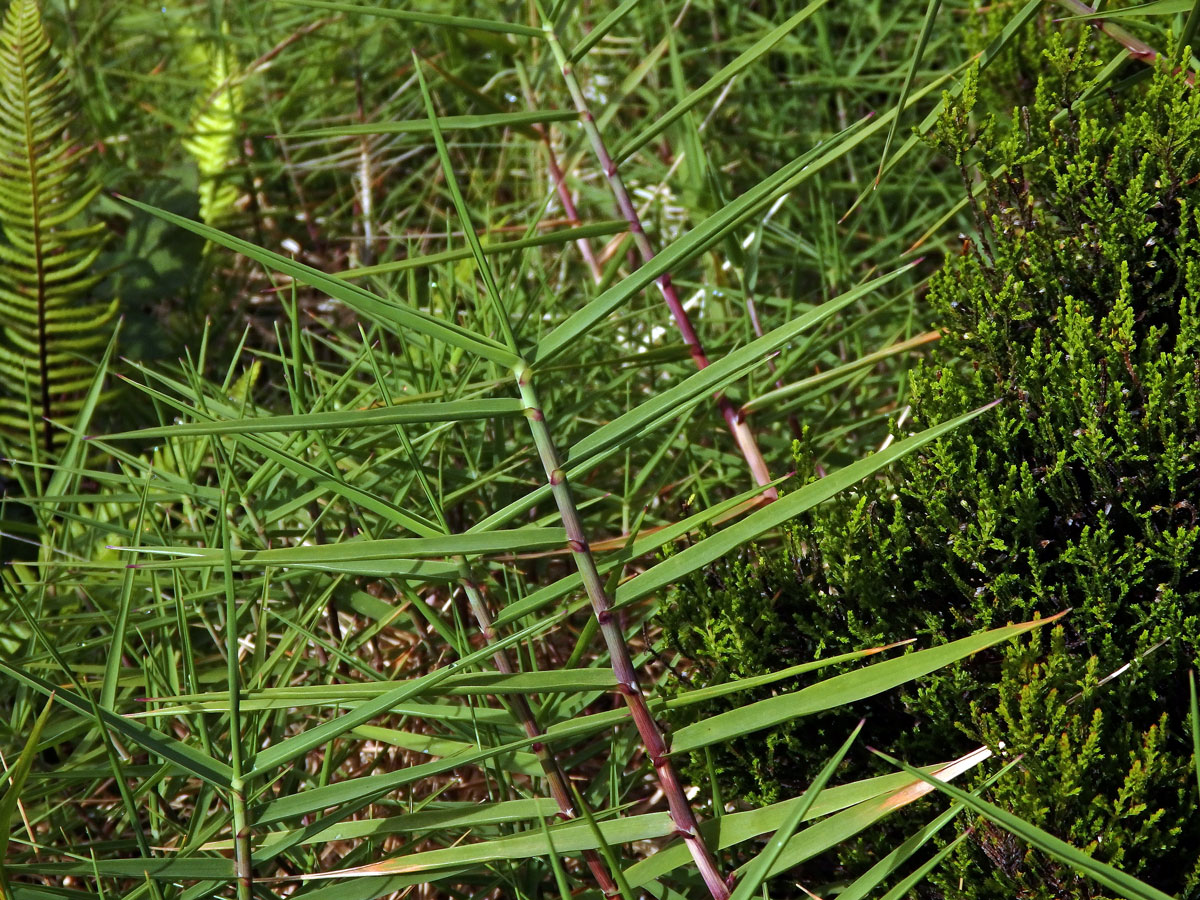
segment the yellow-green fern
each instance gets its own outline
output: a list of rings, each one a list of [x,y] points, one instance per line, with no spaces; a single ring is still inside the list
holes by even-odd
[[[12,0],[0,29],[0,230],[4,239],[0,246],[0,425],[18,444],[30,440],[51,451],[59,434],[49,421],[69,421],[80,406],[82,389],[91,382],[95,370],[89,359],[104,349],[117,301],[97,301],[92,295],[99,278],[91,270],[105,239],[103,223],[87,224],[85,214],[99,187],[89,186],[83,150],[72,140],[71,129],[77,120],[76,105],[66,72],[53,56],[35,0]]]
[[[184,142],[184,147],[195,160],[200,173],[199,194],[201,219],[208,224],[218,224],[227,219],[234,210],[238,196],[237,186],[228,179],[228,170],[238,159],[235,134],[241,107],[241,91],[234,78],[230,52],[223,43],[201,44],[200,56],[207,72],[204,93],[196,100],[189,122],[190,133]]]

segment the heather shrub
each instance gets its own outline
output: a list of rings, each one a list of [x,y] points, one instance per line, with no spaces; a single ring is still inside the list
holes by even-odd
[[[1195,505],[1200,485],[1200,101],[1184,79],[1165,70],[1121,93],[1089,91],[1100,64],[1086,50],[1052,39],[1034,98],[1000,124],[977,106],[973,80],[939,122],[933,139],[971,191],[979,178],[988,183],[971,204],[978,230],[933,278],[927,296],[945,336],[912,378],[908,429],[925,428],[995,399],[997,409],[896,466],[889,479],[790,524],[780,543],[749,548],[680,586],[663,622],[667,643],[694,662],[696,680],[752,676],[760,669],[912,637],[927,645],[1007,622],[1072,610],[1052,632],[940,673],[921,687],[852,711],[869,716],[871,738],[921,763],[941,760],[983,741],[1001,757],[1026,754],[1021,764],[989,791],[994,802],[1179,897],[1197,896],[1199,834],[1185,679],[1200,650],[1200,532]],[[945,896],[1050,898],[1099,896],[1097,887],[983,824],[941,873]],[[727,796],[776,797],[794,790],[844,722],[807,720],[733,745],[703,764],[721,774]]]

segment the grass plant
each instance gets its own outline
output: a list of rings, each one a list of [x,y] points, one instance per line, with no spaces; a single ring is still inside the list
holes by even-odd
[[[160,6],[48,1],[41,13],[98,142],[87,173],[107,189],[95,202],[110,234],[98,296],[123,308],[120,338],[91,350],[71,415],[56,415],[45,456],[13,460],[4,495],[0,668],[4,895],[16,898],[393,897],[755,897],[916,885],[950,851],[924,849],[982,803],[986,783],[934,809],[937,788],[995,763],[986,747],[858,779],[846,775],[880,737],[868,720],[843,732],[794,795],[757,805],[681,777],[678,762],[799,718],[858,711],[892,692],[1038,629],[1049,620],[1002,623],[938,646],[866,645],[691,691],[669,692],[654,618],[670,587],[883,472],[960,428],[998,415],[990,397],[928,428],[887,438],[901,408],[910,358],[935,340],[923,302],[930,275],[971,219],[952,178],[910,130],[927,131],[961,90],[966,52],[957,4],[625,2],[198,2]],[[806,867],[916,803],[923,837],[886,847],[845,886],[812,882]],[[1126,897],[1160,895],[1031,826],[1003,821]],[[1041,9],[1029,0],[989,39],[979,67],[1001,66]],[[807,433],[824,477],[807,483],[790,474],[793,439]],[[721,697],[729,707],[671,731],[663,724]]]

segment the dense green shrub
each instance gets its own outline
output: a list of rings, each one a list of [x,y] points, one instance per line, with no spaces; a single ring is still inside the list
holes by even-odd
[[[758,674],[762,668],[910,637],[941,642],[992,625],[1073,610],[1051,634],[931,679],[921,689],[866,710],[871,736],[920,762],[939,761],[982,740],[1002,755],[1025,753],[1025,761],[992,791],[993,799],[1062,837],[1178,896],[1197,897],[1199,826],[1186,717],[1186,672],[1200,650],[1200,500],[1200,100],[1182,78],[1161,70],[1132,91],[1086,94],[1099,63],[1052,40],[1035,100],[1002,127],[972,109],[977,92],[971,83],[937,126],[937,142],[971,185],[977,174],[991,181],[973,204],[980,228],[968,247],[935,275],[928,296],[946,333],[932,358],[912,377],[912,429],[925,427],[999,398],[1000,407],[899,467],[892,480],[790,527],[781,549],[751,549],[681,586],[664,621],[667,642],[694,661],[701,680]],[[1097,896],[1095,888],[1004,835],[982,826],[945,875],[946,896],[1059,898]],[[714,762],[730,794],[773,797],[796,791],[843,727],[808,720],[726,749]]]

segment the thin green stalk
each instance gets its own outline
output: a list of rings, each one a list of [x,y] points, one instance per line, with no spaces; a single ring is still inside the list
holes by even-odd
[[[566,776],[556,756],[544,742],[538,740],[532,747],[545,776],[551,795],[564,819],[575,819],[578,813],[570,795]],[[482,591],[474,579],[468,560],[461,555],[452,559],[458,570],[459,583],[466,597],[479,631],[488,646],[493,646],[496,642],[492,615]],[[396,425],[396,432],[416,474],[417,479],[432,509],[439,528],[446,534],[453,533],[442,505],[421,465],[411,441],[403,427]],[[502,704],[507,703],[529,738],[540,739],[544,734],[526,697],[519,694],[511,698],[495,697]],[[613,897],[619,894],[618,886],[605,862],[595,850],[586,850],[582,855],[604,897]],[[515,669],[506,650],[497,647],[493,656],[494,665],[502,674],[515,674]],[[369,360],[383,396],[388,396],[376,359],[371,354]],[[365,346],[370,347],[366,335],[359,329]]]
[[[239,645],[237,631],[237,607],[233,576],[231,548],[228,519],[226,514],[227,486],[222,491],[222,502],[220,515],[222,544],[224,552],[225,620],[227,681],[230,703],[230,765],[233,773],[230,782],[230,801],[233,818],[235,861],[238,900],[253,900],[253,876],[247,803],[243,774],[239,670]]]
[[[651,714],[622,632],[613,614],[612,601],[589,548],[565,472],[532,383],[532,372],[523,360],[512,366],[527,421],[566,532],[569,548],[607,644],[619,692],[624,697],[667,802],[673,823],[691,854],[713,900],[729,900],[729,891],[712,855],[699,832],[698,824],[668,752],[661,730]],[[485,287],[487,298],[500,320],[500,330],[509,351],[521,360],[503,299],[475,231],[457,183],[430,94],[417,59],[416,70],[431,127],[432,136],[446,176],[446,184]]]
[[[530,369],[519,369],[517,373],[519,390],[534,441],[565,528],[569,547],[607,646],[619,693],[623,696],[668,804],[670,815],[680,836],[687,846],[713,900],[728,900],[730,893],[714,857],[702,838],[697,821],[671,759],[661,730],[651,713],[613,608],[613,604],[586,539],[571,489],[532,382]]]
[[[566,177],[559,163],[550,138],[549,130],[540,123],[534,123],[532,127],[545,151],[549,173],[563,207],[564,213],[573,227],[579,227],[581,223],[576,206],[566,183]],[[587,238],[583,237],[576,240],[576,244],[596,284],[603,280],[603,272]],[[538,108],[524,66],[517,62],[517,73],[527,103],[532,110]]]
[[[567,778],[557,758],[544,742],[538,740],[532,747],[546,778],[552,798],[559,807],[561,817],[567,820],[577,818],[578,812],[569,792]],[[495,634],[492,625],[493,619],[478,585],[473,581],[465,559],[459,558],[460,582],[480,632],[488,645],[495,644]],[[604,860],[595,850],[585,850],[582,855],[605,898],[620,895],[619,888]],[[508,701],[528,737],[537,739],[544,736],[526,696],[517,694]],[[505,674],[515,674],[515,669],[507,653],[499,648],[492,657],[497,670]]]
[[[626,220],[643,264],[649,263],[655,255],[636,209],[621,178],[619,170],[600,133],[567,55],[558,39],[551,22],[538,0],[537,4],[546,38],[580,117],[580,121],[621,213]],[[722,392],[715,397],[719,409],[757,484],[767,485],[773,480],[752,430],[738,415],[736,408]],[[673,284],[671,272],[665,272],[656,279],[656,284],[668,308],[697,368],[702,369],[709,365],[709,359]],[[763,494],[773,500],[779,496],[775,487],[766,487]]]

